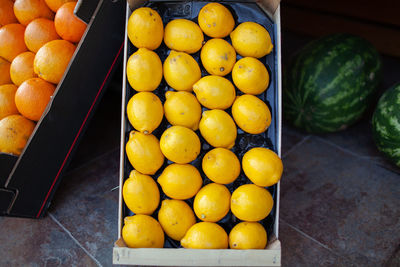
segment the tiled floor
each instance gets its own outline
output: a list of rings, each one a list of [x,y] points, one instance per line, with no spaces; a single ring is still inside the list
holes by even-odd
[[[343,132],[318,136],[305,134],[285,124],[283,130],[282,148],[285,171],[281,184],[280,237],[282,244],[282,266],[400,266],[400,170],[382,158],[373,144],[370,128],[370,114],[365,119]],[[107,92],[98,109],[67,173],[64,177],[47,215],[43,220],[36,220],[0,217],[0,242],[4,248],[0,252],[0,266],[110,266],[112,261],[112,246],[117,237],[118,180],[120,100],[117,83]],[[385,80],[383,88],[393,84],[400,76],[400,59],[385,58]],[[294,35],[284,35],[284,56],[291,54],[308,40]]]

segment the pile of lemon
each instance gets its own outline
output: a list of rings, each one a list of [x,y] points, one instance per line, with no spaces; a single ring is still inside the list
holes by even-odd
[[[129,18],[127,31],[129,39],[138,50],[131,55],[127,63],[127,79],[132,88],[138,92],[128,101],[127,116],[135,130],[131,132],[126,147],[127,156],[134,169],[123,185],[123,197],[126,205],[136,215],[125,218],[122,236],[128,247],[136,248],[160,248],[164,246],[164,233],[173,239],[179,241],[184,248],[217,249],[264,249],[267,243],[267,233],[259,222],[268,216],[275,202],[266,187],[276,184],[281,178],[283,167],[280,159],[272,150],[256,146],[245,153],[241,165],[238,158],[230,149],[234,147],[237,134],[237,126],[247,133],[258,134],[265,132],[271,123],[271,114],[266,104],[256,96],[264,92],[269,84],[269,74],[264,64],[257,59],[270,53],[273,47],[269,33],[264,27],[254,22],[244,22],[236,27],[232,14],[225,6],[218,3],[209,3],[201,9],[198,16],[198,23],[184,19],[171,20],[164,28],[160,15],[154,9],[143,7],[135,10]],[[205,154],[202,160],[202,171],[213,182],[203,186],[203,180],[198,169],[190,164],[199,156],[202,145],[196,130],[214,148]],[[229,234],[217,223],[230,212],[242,221],[234,226]],[[239,178],[241,168],[252,183],[239,186],[231,193],[226,186]],[[163,78],[173,90],[166,92],[164,104],[152,91],[158,88]],[[167,198],[160,203],[160,190],[152,176],[164,165],[165,158],[173,162],[163,169],[157,181]],[[164,114],[171,126],[163,132],[159,141],[152,133],[162,122]],[[163,63],[155,51],[163,41],[171,51]],[[209,75],[202,77],[199,63],[190,55],[200,50],[201,63]],[[233,83],[224,77],[231,72]],[[158,209],[158,221],[151,216]],[[237,97],[235,86],[244,94]],[[192,207],[185,200],[194,198]],[[212,38],[204,43],[204,34]],[[229,35],[232,45],[223,39]],[[224,110],[231,108],[232,116]],[[237,61],[237,52],[242,58]],[[202,113],[202,106],[208,110]]]

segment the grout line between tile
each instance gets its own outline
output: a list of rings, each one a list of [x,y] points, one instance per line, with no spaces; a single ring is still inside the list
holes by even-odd
[[[86,253],[98,266],[102,267],[102,264],[91,254],[90,253],[77,239],[73,236],[71,232],[62,225],[49,211],[48,213],[47,213],[54,222],[67,233],[70,238]]]
[[[286,152],[282,155],[282,158],[284,158],[288,155],[298,147],[308,140],[311,136],[312,135],[308,135],[304,137],[298,142],[294,145]]]

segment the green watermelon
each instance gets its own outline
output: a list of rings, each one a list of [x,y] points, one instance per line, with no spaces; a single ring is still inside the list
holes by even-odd
[[[359,37],[347,34],[335,34],[314,41],[305,46],[297,55],[290,65],[284,78],[283,102],[284,118],[297,127],[311,133],[322,133],[339,131],[344,129],[358,120],[369,106],[380,82],[382,65],[378,52],[369,42]]]
[[[372,124],[373,136],[378,149],[398,166],[400,167],[400,82],[398,84],[392,87],[383,94],[379,101],[372,118]]]

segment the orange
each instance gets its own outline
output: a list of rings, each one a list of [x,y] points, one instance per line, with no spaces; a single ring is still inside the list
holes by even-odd
[[[62,38],[57,34],[53,21],[46,19],[42,18],[38,18],[29,23],[25,31],[24,38],[27,48],[31,51],[35,53],[45,44],[53,40],[60,39]]]
[[[14,4],[14,11],[15,15],[20,23],[26,26],[27,25],[33,20],[40,17],[45,18],[52,19],[54,18],[54,14],[48,7],[44,1],[45,0],[16,0]]]
[[[15,103],[20,113],[27,118],[34,121],[38,121],[43,113],[55,90],[55,86],[52,84],[47,82],[42,79],[38,78],[31,78],[26,81],[19,86],[15,95]]]
[[[35,127],[36,124],[20,115],[11,115],[0,120],[0,152],[13,154],[20,155],[26,144]]]
[[[25,27],[19,24],[9,24],[4,26],[0,29],[0,56],[10,62],[18,55],[23,52],[28,51],[24,41],[24,35]]]
[[[18,23],[17,19],[14,14],[13,7],[14,4],[13,1],[9,0],[1,0],[0,3],[0,27],[1,27],[8,24],[14,23]]]
[[[52,11],[57,12],[58,9],[65,3],[69,2],[73,2],[75,0],[45,0],[45,1],[47,5]]]
[[[11,84],[6,84],[4,85],[0,85],[0,120],[10,115],[17,114],[18,114],[18,111],[14,101],[16,90],[17,92],[17,88],[15,85]]]
[[[63,39],[74,43],[79,42],[86,29],[86,24],[77,18],[73,13],[75,8],[76,2],[67,2],[58,9],[54,20],[55,26],[57,32]]]
[[[10,75],[10,63],[4,59],[0,57],[0,85],[5,84],[7,84],[12,83]]]
[[[31,52],[24,52],[19,55],[15,58],[11,64],[10,71],[10,75],[13,83],[18,86],[22,84],[25,80],[36,77],[38,76],[34,73],[33,65],[35,54]]]
[[[34,70],[37,75],[41,78],[47,81],[55,84],[59,83],[72,57],[75,50],[75,46],[71,43],[67,41],[63,40],[53,40],[40,48],[35,57],[34,62]]]

